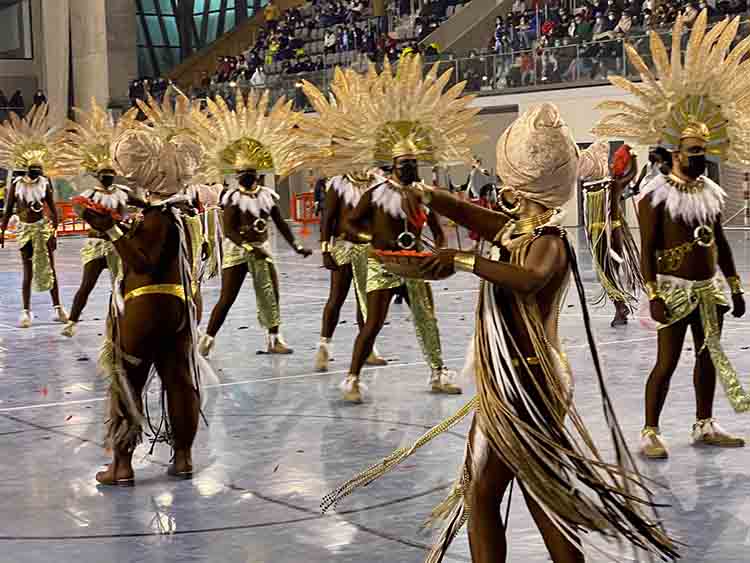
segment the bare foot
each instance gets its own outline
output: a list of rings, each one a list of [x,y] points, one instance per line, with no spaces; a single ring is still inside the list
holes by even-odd
[[[192,478],[193,470],[192,462],[190,453],[175,452],[175,459],[169,466],[167,471],[168,475],[175,477],[186,479]]]
[[[115,463],[112,463],[107,466],[107,470],[96,473],[96,480],[103,485],[132,486],[134,483],[134,472],[132,466],[128,463],[120,463],[116,469],[115,467]]]

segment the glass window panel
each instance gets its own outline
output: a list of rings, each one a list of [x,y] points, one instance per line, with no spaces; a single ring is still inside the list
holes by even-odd
[[[221,0],[208,0],[209,2],[209,10],[220,10],[221,6]]]
[[[160,47],[154,49],[160,74],[163,75],[173,67],[177,60],[173,58],[173,50],[167,47]]]
[[[147,29],[151,40],[152,45],[164,45],[165,43],[164,39],[162,36],[161,29],[159,23],[159,16],[153,16],[149,15],[145,17]]]
[[[147,45],[145,34],[143,28],[142,19],[139,17],[137,17],[137,46],[143,46]]]
[[[159,5],[160,3],[161,12],[162,14],[169,15],[173,14],[174,12],[171,0],[160,0]]]
[[[153,70],[150,57],[148,51],[145,47],[140,47],[142,48],[138,48],[138,71],[140,77],[153,76]]]
[[[227,0],[226,4],[226,8],[229,9],[233,9],[235,6],[235,0]]]
[[[164,25],[167,35],[167,41],[170,46],[179,46],[179,34],[175,17],[164,17],[163,20]]]
[[[202,28],[204,19],[204,15],[195,15],[194,18],[198,36],[200,37],[202,33]]]
[[[194,14],[203,13],[204,8],[207,0],[194,0]]]
[[[224,31],[225,33],[229,31],[235,27],[236,23],[235,9],[225,11]]]
[[[214,13],[208,13],[208,28],[206,38],[206,42],[209,43],[215,40],[217,35],[219,17],[219,13],[218,12]]]
[[[156,13],[156,9],[155,5],[154,0],[141,0],[141,6],[144,14],[154,14]]]

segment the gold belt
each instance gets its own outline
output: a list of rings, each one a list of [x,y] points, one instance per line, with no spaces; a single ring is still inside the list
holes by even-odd
[[[715,248],[715,240],[713,230],[710,226],[700,225],[694,230],[694,240],[683,243],[675,247],[669,248],[657,253],[657,262],[661,269],[664,273],[673,272],[679,269],[684,259],[698,246],[705,248]]]
[[[143,286],[127,293],[124,298],[125,302],[138,297],[146,295],[157,294],[171,295],[183,301],[186,300],[184,288],[181,284],[154,284],[152,285]]]

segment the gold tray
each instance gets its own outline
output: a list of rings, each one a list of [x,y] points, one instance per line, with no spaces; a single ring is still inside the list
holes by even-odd
[[[449,276],[436,276],[426,275],[420,271],[422,264],[429,258],[435,255],[430,252],[402,251],[391,251],[375,250],[373,253],[376,258],[388,272],[406,278],[428,280],[426,281],[444,279]]]

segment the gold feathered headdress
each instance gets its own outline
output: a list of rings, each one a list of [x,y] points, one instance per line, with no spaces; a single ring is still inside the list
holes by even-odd
[[[251,169],[264,173],[272,173],[284,177],[289,175],[306,162],[307,153],[295,129],[299,118],[292,108],[292,102],[282,97],[269,109],[270,95],[267,90],[260,94],[252,90],[247,96],[237,90],[235,110],[231,110],[221,95],[207,101],[207,113],[192,111],[192,124],[206,153],[200,171],[201,180],[207,183],[222,182],[224,176]]]
[[[46,103],[34,107],[25,117],[21,118],[15,113],[11,112],[9,119],[0,125],[0,165],[9,169],[26,170],[34,164],[43,167],[45,175],[52,177],[58,175],[59,155],[58,131],[50,127],[47,120],[48,112],[48,107]]]
[[[391,163],[394,158],[410,155],[424,162],[445,164],[469,162],[471,158],[471,147],[483,138],[477,132],[478,123],[476,116],[478,108],[467,108],[474,96],[461,96],[466,82],[457,84],[443,92],[451,76],[451,69],[438,76],[438,64],[424,76],[421,56],[406,56],[394,72],[387,59],[381,74],[371,65],[366,75],[358,75],[352,71],[337,70],[331,88],[332,94],[330,100],[311,83],[303,81],[303,90],[320,117],[319,135],[330,139],[330,159],[339,169],[350,170],[373,165]]]
[[[746,38],[730,51],[731,46],[737,34],[740,18],[723,20],[707,32],[707,11],[703,10],[695,20],[685,53],[683,65],[681,42],[684,21],[679,16],[672,31],[671,57],[657,32],[650,33],[650,47],[654,68],[652,72],[632,45],[626,45],[626,52],[631,63],[641,76],[643,82],[635,84],[620,76],[610,76],[610,82],[638,98],[638,104],[619,101],[608,101],[600,104],[599,109],[611,112],[600,120],[593,132],[602,137],[619,137],[640,145],[660,145],[672,151],[678,150],[681,140],[690,137],[703,139],[706,143],[706,157],[714,161],[728,161],[750,166],[750,61],[742,60],[750,49],[750,37]]]
[[[91,110],[87,111],[75,107],[76,121],[68,121],[61,151],[61,159],[60,168],[63,175],[76,176],[84,172],[95,174],[103,170],[112,169],[118,174],[124,174],[115,164],[112,155],[112,143],[123,131],[132,125],[137,109],[133,108],[124,114],[117,123],[105,108],[99,106],[94,98],[91,99]]]
[[[138,101],[139,109],[147,116],[144,122],[127,119],[124,124],[126,130],[115,139],[112,152],[114,163],[123,174],[141,187],[155,193],[166,194],[176,193],[193,180],[204,154],[196,132],[191,126],[190,114],[198,110],[197,103],[190,100],[177,89],[170,87],[167,91],[161,104],[149,95],[146,101]]]

